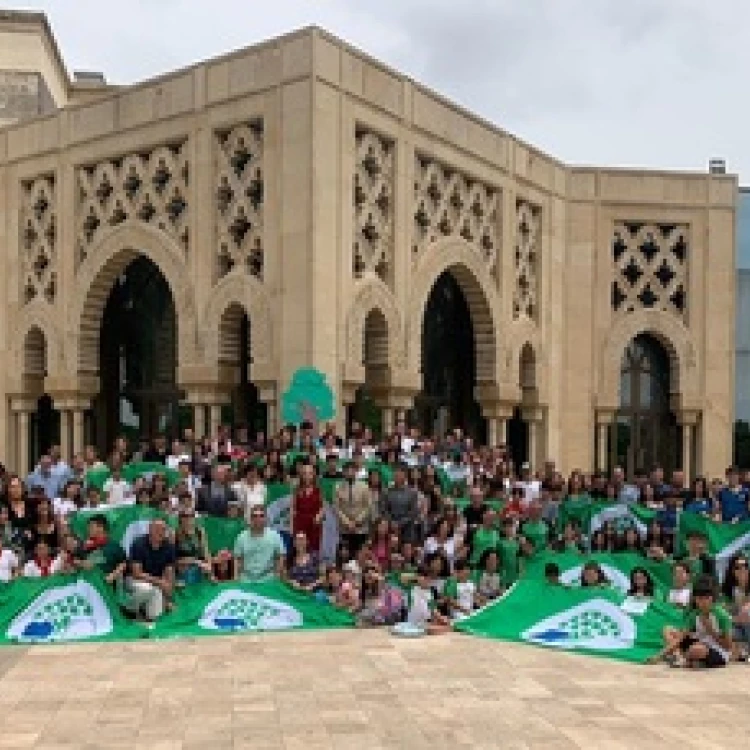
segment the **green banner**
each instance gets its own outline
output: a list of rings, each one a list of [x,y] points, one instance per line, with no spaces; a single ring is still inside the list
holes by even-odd
[[[605,523],[610,523],[619,531],[632,527],[638,529],[640,536],[645,537],[648,525],[656,516],[656,511],[641,506],[622,503],[610,503],[598,501],[590,501],[582,496],[562,501],[558,518],[558,524],[561,529],[567,522],[574,522],[584,533],[589,535],[603,527]]]
[[[544,568],[549,563],[557,564],[561,572],[561,580],[564,585],[577,586],[580,581],[583,567],[588,561],[594,561],[601,567],[612,588],[622,593],[627,593],[630,585],[630,574],[635,567],[646,568],[654,582],[657,594],[663,594],[671,587],[672,573],[672,566],[668,563],[652,561],[638,554],[626,553],[599,553],[589,554],[543,552],[530,559],[526,564],[523,578],[530,580],[544,580]]]
[[[143,477],[150,481],[156,473],[165,476],[168,487],[174,486],[179,481],[179,472],[160,463],[135,462],[126,464],[122,468],[122,478],[132,485],[137,479]],[[86,472],[86,485],[95,487],[101,492],[105,483],[111,477],[111,471],[106,465]]]
[[[113,589],[107,585],[99,573],[92,571],[73,576],[57,576],[45,578],[21,578],[0,586],[0,643],[43,643],[69,641],[118,640],[131,640],[145,637],[145,630],[123,616],[117,605]]]
[[[158,518],[164,520],[173,527],[176,523],[176,519],[167,515],[163,512],[143,505],[127,505],[127,506],[84,509],[68,516],[68,525],[75,536],[82,540],[87,537],[87,525],[90,518],[96,515],[102,515],[107,519],[109,528],[109,538],[119,544],[127,554],[133,541],[139,536],[146,534],[151,521]]]
[[[715,571],[719,580],[723,580],[729,561],[733,555],[740,553],[750,554],[750,520],[732,524],[717,522],[697,513],[682,512],[679,519],[678,536],[679,551],[684,554],[687,550],[686,546],[687,538],[690,533],[700,533],[708,540],[708,553],[715,558]]]
[[[641,663],[659,651],[663,644],[662,631],[666,625],[681,626],[685,616],[678,608],[656,601],[631,599],[612,589],[567,587],[534,580],[522,580],[517,583],[499,600],[456,624],[455,628],[460,631],[488,638],[526,643]]]
[[[271,630],[348,628],[354,626],[354,617],[349,612],[317,600],[314,596],[296,591],[278,580],[255,584],[236,582],[219,584],[203,583],[186,587],[177,593],[175,610],[160,618],[149,637],[166,638],[234,633],[245,631],[267,631]]]

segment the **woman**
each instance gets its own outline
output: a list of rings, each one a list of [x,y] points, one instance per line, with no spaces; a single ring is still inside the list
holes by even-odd
[[[661,524],[655,518],[648,525],[646,538],[644,546],[644,553],[646,557],[659,561],[663,561],[673,553],[673,541],[671,536],[665,533]]]
[[[387,572],[389,568],[391,531],[388,519],[381,516],[375,524],[371,535],[370,546],[375,560],[381,572]]]
[[[378,515],[382,515],[382,504],[384,493],[382,478],[380,471],[374,468],[369,470],[368,474],[367,483],[370,494],[371,501],[370,506]]]
[[[70,479],[65,484],[62,491],[61,496],[53,500],[53,509],[56,517],[62,522],[68,515],[73,513],[80,509],[83,505],[82,488],[81,482],[76,479]]]
[[[56,555],[58,546],[58,529],[53,515],[51,501],[45,497],[41,497],[37,503],[34,515],[35,517],[30,529],[30,535],[25,544],[27,554],[31,555],[39,542],[44,542],[49,550],[51,555]]]
[[[24,485],[19,475],[14,474],[9,476],[6,488],[5,503],[8,509],[9,521],[13,531],[12,535],[13,539],[12,546],[15,552],[22,552],[31,538],[31,527],[33,523],[31,508],[27,500]]]
[[[743,554],[737,554],[731,558],[723,584],[722,591],[725,602],[733,621],[733,641],[736,646],[735,654],[741,661],[746,661],[750,652],[750,570],[748,566],[748,558]]]
[[[200,583],[205,577],[213,581],[213,574],[206,535],[203,529],[195,525],[195,513],[183,510],[179,515],[178,524],[175,536],[175,543],[177,575],[178,580],[184,584]]]
[[[431,555],[437,552],[441,552],[448,561],[451,571],[459,548],[454,537],[453,528],[446,517],[442,517],[436,522],[432,536],[426,539],[424,545],[424,551],[425,555]]]
[[[692,484],[688,500],[684,508],[686,512],[696,513],[701,515],[712,516],[716,509],[707,483],[704,477],[697,477]]]
[[[292,535],[296,537],[297,533],[304,533],[308,541],[309,551],[319,555],[321,538],[321,524],[323,515],[322,494],[316,483],[313,466],[309,464],[303,464],[298,467],[299,477],[299,482],[292,499],[291,518]]]
[[[630,587],[628,593],[629,596],[644,598],[654,598],[654,586],[653,579],[645,568],[641,567],[636,567],[632,569],[630,576]]]
[[[287,579],[290,585],[299,590],[311,592],[319,587],[320,571],[317,556],[308,551],[307,535],[303,532],[297,532],[293,540],[293,547],[288,556],[287,567]]]
[[[627,528],[619,541],[617,551],[621,552],[639,554],[642,552],[642,542],[638,530],[633,526]]]

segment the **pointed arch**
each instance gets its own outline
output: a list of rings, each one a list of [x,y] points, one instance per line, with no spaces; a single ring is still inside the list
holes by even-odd
[[[72,358],[68,362],[69,369],[85,374],[97,374],[99,370],[99,338],[105,306],[116,280],[133,260],[143,255],[156,266],[164,277],[173,295],[177,321],[179,358],[190,362],[194,358],[196,331],[195,298],[182,248],[156,228],[134,222],[126,222],[103,234],[101,240],[88,253],[78,271],[72,291],[68,330],[72,331]]]
[[[12,348],[13,358],[17,371],[23,375],[58,374],[62,365],[62,343],[57,321],[54,316],[54,310],[45,302],[36,300],[25,307],[14,325],[14,330],[18,332],[13,341]],[[40,360],[43,348],[43,364]]]
[[[408,320],[408,361],[410,369],[421,371],[422,348],[421,343],[424,313],[432,289],[441,275],[447,272],[454,277],[466,299],[471,317],[475,337],[477,382],[499,382],[497,349],[500,332],[499,307],[495,283],[482,260],[466,242],[452,238],[435,244],[420,261],[412,274],[414,284],[410,297]]]

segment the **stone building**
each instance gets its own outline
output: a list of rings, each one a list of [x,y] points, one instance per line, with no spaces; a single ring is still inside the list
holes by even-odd
[[[735,177],[724,175],[569,166],[539,151],[317,28],[309,28],[133,86],[113,88],[95,73],[69,77],[43,15],[5,12],[0,17],[0,118],[19,121],[0,128],[0,349],[6,364],[0,376],[0,454],[13,467],[24,470],[52,440],[70,454],[92,441],[104,449],[123,427],[146,434],[191,421],[200,435],[230,417],[270,431],[278,427],[281,395],[299,366],[314,366],[325,374],[336,395],[340,427],[364,393],[386,429],[407,412],[426,427],[460,424],[494,443],[508,442],[518,460],[554,459],[563,470],[625,464],[630,470],[656,462],[714,475],[730,462],[734,393]]]

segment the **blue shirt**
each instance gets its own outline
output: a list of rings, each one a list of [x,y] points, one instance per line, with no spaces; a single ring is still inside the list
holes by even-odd
[[[26,486],[28,490],[35,488],[42,488],[46,497],[51,500],[58,497],[62,486],[64,482],[64,477],[54,471],[47,474],[42,473],[38,467],[33,472],[29,474],[26,480]]]
[[[700,514],[707,513],[711,513],[712,507],[710,500],[703,498],[694,498],[692,501],[685,505],[684,510],[688,512]]]
[[[731,522],[736,518],[741,521],[748,517],[748,496],[746,491],[742,487],[735,490],[726,487],[721,490],[718,497],[721,507],[723,522]]]

